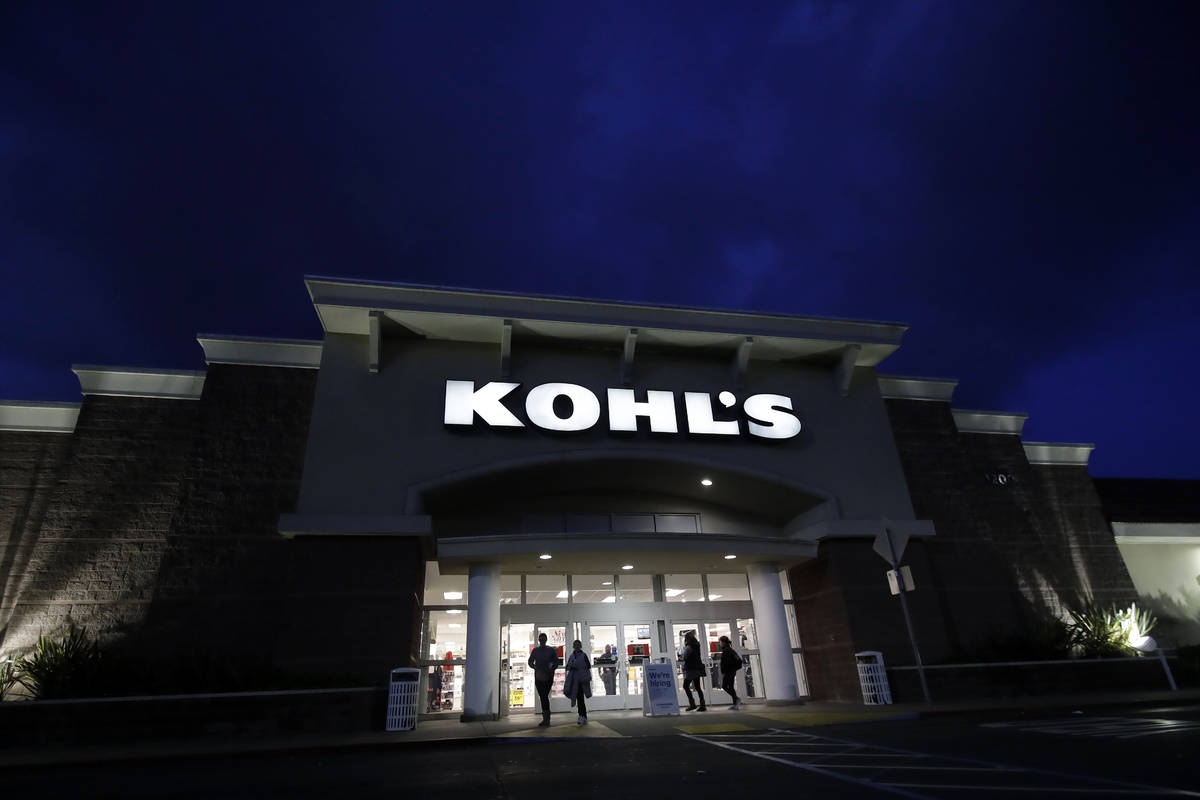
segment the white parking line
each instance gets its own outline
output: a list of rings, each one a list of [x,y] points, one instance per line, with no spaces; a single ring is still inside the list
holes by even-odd
[[[1019,721],[982,724],[987,728],[1010,728],[1024,732],[1030,732],[1101,738],[1132,739],[1165,734],[1200,730],[1200,721],[1129,717],[1092,717],[1081,719],[1063,720]]]
[[[963,791],[1053,794],[1131,795],[1200,797],[1200,793],[986,761],[937,755],[916,751],[872,745],[854,741],[814,735],[799,731],[773,729],[769,734],[750,736],[745,734],[681,735],[729,750],[791,766],[830,778],[918,800],[936,800],[940,797],[957,797]],[[1020,785],[967,782],[985,779],[984,775],[1022,781]],[[901,779],[901,772],[915,778],[917,772],[926,773],[924,783]],[[937,777],[945,777],[947,782],[932,782]],[[897,780],[885,779],[893,774]]]

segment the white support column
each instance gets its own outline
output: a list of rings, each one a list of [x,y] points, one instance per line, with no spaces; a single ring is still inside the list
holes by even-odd
[[[792,654],[778,565],[773,563],[757,563],[747,565],[750,589],[766,694],[768,701],[793,701],[799,698],[795,668]]]
[[[476,563],[469,566],[468,602],[467,661],[465,669],[462,721],[489,720],[496,719],[499,711],[500,617],[500,566],[494,563]]]

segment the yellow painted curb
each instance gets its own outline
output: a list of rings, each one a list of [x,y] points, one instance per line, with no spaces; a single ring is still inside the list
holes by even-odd
[[[677,726],[678,729],[686,733],[699,734],[749,731],[755,729],[746,725],[735,723],[728,724],[687,725]]]

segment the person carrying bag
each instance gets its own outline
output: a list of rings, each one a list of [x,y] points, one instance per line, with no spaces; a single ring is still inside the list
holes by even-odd
[[[743,660],[737,652],[732,648],[731,641],[728,636],[720,636],[719,640],[721,647],[720,669],[722,677],[722,689],[729,694],[732,699],[730,710],[738,710],[741,706],[735,687],[735,673],[743,667]]]

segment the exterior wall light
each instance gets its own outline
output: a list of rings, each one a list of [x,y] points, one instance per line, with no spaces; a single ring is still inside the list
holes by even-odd
[[[632,565],[624,565],[620,568],[623,570],[631,570],[635,567]]]
[[[547,553],[548,554],[541,554],[538,559],[544,560],[548,560],[552,558],[552,555]]]
[[[724,556],[725,561],[726,560],[732,560],[737,558],[738,557],[734,554],[728,554]]]
[[[713,481],[707,478],[703,478],[700,482],[702,486],[708,487],[713,485]]]

